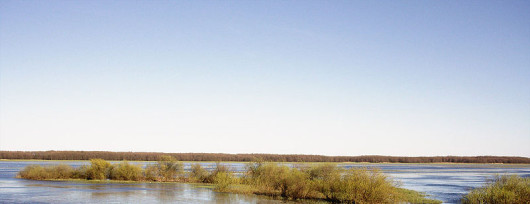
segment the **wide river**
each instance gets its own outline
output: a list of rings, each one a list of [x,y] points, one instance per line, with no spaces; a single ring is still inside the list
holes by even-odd
[[[278,203],[286,201],[273,200],[265,196],[243,195],[224,193],[217,193],[208,188],[203,188],[193,184],[161,183],[163,184],[133,183],[122,184],[118,183],[103,184],[49,181],[37,181],[14,178],[19,170],[30,164],[53,165],[64,163],[76,167],[89,163],[78,161],[0,161],[0,203]],[[525,177],[530,177],[530,165],[475,164],[376,164],[354,163],[339,163],[339,165],[348,168],[380,168],[384,173],[400,183],[402,187],[427,193],[433,198],[441,200],[447,203],[458,203],[461,197],[472,188],[480,186],[497,174],[515,174]],[[230,166],[231,170],[241,173],[245,168],[245,163],[225,162],[224,165]],[[200,163],[207,168],[212,168],[215,163]],[[185,163],[185,170],[189,170],[191,163]],[[148,162],[131,162],[144,165]]]

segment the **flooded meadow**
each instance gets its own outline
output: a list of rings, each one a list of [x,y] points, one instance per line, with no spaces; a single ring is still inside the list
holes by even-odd
[[[66,164],[76,167],[88,163],[88,161],[0,161],[0,203],[281,203],[285,203],[285,200],[277,200],[264,196],[214,192],[210,187],[199,184],[169,183],[146,183],[130,182],[122,183],[112,182],[108,183],[88,182],[56,181],[38,181],[15,178],[17,173],[26,166],[31,164],[48,165]],[[458,203],[461,197],[471,189],[482,185],[489,179],[496,175],[515,174],[524,177],[530,177],[530,165],[478,164],[402,164],[386,163],[382,164],[362,163],[338,163],[338,165],[347,168],[358,168],[379,169],[398,183],[401,187],[427,193],[430,198],[441,200],[445,203]],[[244,173],[246,163],[238,162],[222,162],[236,173]],[[207,169],[214,168],[215,163],[202,161],[201,165]],[[284,163],[289,166],[304,165],[312,165],[309,163]],[[184,162],[184,170],[190,170],[192,162]],[[130,162],[136,164],[145,165],[151,162]]]

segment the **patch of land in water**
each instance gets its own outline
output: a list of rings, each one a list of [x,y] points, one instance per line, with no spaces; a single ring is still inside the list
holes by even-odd
[[[313,200],[322,200],[336,202],[349,202],[388,203],[404,202],[415,203],[440,203],[441,201],[429,199],[422,193],[397,187],[390,179],[377,170],[357,169],[351,169],[347,170],[334,164],[323,164],[307,166],[291,167],[275,163],[249,163],[243,176],[239,177],[233,175],[226,166],[218,163],[212,171],[207,171],[198,164],[194,164],[189,172],[184,172],[182,163],[177,161],[170,157],[164,156],[157,163],[149,165],[144,169],[137,165],[131,164],[125,161],[117,164],[112,164],[100,159],[91,160],[91,164],[75,168],[67,165],[49,166],[29,165],[19,172],[18,177],[27,179],[60,181],[100,183],[201,183],[196,187],[212,188],[216,191],[223,192],[265,195],[292,200],[306,199]]]

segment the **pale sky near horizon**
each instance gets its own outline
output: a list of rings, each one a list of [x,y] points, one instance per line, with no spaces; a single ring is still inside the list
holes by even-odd
[[[338,155],[383,155],[406,156],[458,155],[487,155],[530,156],[530,1],[193,1],[22,1],[2,0],[0,4],[0,150],[74,150],[309,154]]]

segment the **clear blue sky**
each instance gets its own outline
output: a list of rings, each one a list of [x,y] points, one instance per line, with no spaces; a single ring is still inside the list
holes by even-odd
[[[530,1],[171,1],[18,1],[2,0],[0,4],[0,150],[96,150],[119,151],[261,153],[345,155],[501,155],[530,156]]]

